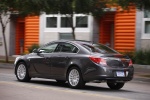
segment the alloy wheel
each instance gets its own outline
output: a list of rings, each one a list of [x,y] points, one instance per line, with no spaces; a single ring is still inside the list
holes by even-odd
[[[17,71],[17,75],[20,80],[23,80],[25,78],[26,74],[26,69],[24,64],[20,64],[18,67]]]

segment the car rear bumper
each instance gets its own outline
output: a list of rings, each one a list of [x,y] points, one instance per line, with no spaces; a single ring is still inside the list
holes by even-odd
[[[98,69],[97,69],[94,71],[87,73],[89,74],[84,75],[84,80],[87,81],[93,81],[97,80],[102,81],[129,81],[133,79],[134,72],[134,68],[133,67],[127,68],[117,68],[119,69],[114,68],[116,69],[103,67]],[[116,73],[121,72],[123,75],[120,76]]]

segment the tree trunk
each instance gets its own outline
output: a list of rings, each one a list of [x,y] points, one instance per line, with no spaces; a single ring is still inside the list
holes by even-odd
[[[71,22],[72,34],[74,41],[76,39],[75,32],[75,28],[73,18],[74,18],[74,14],[71,14]]]
[[[2,26],[2,32],[4,40],[4,44],[5,52],[5,60],[8,64],[8,56],[7,47],[5,34],[5,28],[7,27]]]
[[[75,40],[76,39],[75,34],[75,27],[72,27],[72,31],[73,39]]]

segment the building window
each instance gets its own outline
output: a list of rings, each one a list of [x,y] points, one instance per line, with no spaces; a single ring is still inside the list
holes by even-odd
[[[61,27],[71,27],[71,17],[61,17]]]
[[[46,17],[46,27],[49,28],[56,28],[57,26],[57,17]]]
[[[145,21],[145,34],[150,34],[150,21]]]
[[[141,38],[144,39],[150,39],[150,10],[145,10],[143,11],[143,15],[142,22],[143,20],[142,25],[142,34]]]
[[[82,17],[76,17],[76,27],[88,27],[88,17],[86,16]]]
[[[60,39],[69,40],[73,40],[73,36],[72,33],[60,33],[59,35]]]

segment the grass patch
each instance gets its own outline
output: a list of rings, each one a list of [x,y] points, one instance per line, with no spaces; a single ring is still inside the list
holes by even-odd
[[[139,76],[150,78],[150,75],[141,75]]]

